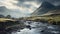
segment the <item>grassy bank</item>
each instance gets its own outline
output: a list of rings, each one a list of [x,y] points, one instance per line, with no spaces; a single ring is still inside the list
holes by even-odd
[[[14,30],[20,29],[25,27],[25,24],[17,20],[10,19],[6,18],[0,18],[0,30],[4,31],[3,30],[9,31],[7,30],[11,31],[9,30],[13,30],[16,29]]]
[[[28,17],[27,20],[38,21],[43,22],[47,22],[51,24],[60,24],[60,15],[58,16],[38,16]]]

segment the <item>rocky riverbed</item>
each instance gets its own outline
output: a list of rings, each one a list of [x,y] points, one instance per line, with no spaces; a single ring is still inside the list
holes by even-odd
[[[21,29],[23,30],[18,30],[16,33],[15,31],[10,34],[60,34],[60,25],[53,25],[45,23],[37,22],[29,21],[25,21],[27,22],[23,22],[27,25],[30,25],[32,27]]]

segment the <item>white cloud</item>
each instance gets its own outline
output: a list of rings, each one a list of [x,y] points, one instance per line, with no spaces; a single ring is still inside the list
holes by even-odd
[[[35,2],[24,2],[24,4],[29,4],[35,7],[39,7],[39,5]]]
[[[41,4],[38,5],[37,2],[31,2],[33,1],[29,2],[23,2],[25,3],[23,4],[30,5],[32,6],[28,9],[31,13],[38,8]]]
[[[18,1],[12,0],[3,0],[1,1],[0,2],[1,3],[3,3],[1,5],[5,6],[9,9],[15,9],[19,7],[12,4],[13,3],[18,3]]]
[[[28,2],[28,1],[27,2],[23,2],[23,4],[20,3],[21,6],[14,5],[13,3],[18,4],[18,1],[15,0],[0,0],[0,6],[4,6],[9,9],[15,10],[15,9],[18,10],[21,12],[18,16],[21,14],[22,16],[29,13],[32,13],[34,10],[36,10],[36,8],[38,8],[40,6],[36,2]],[[28,9],[27,6],[25,6],[25,5],[32,5]],[[19,13],[15,13],[15,15]],[[23,5],[24,5],[24,6]],[[17,11],[18,12],[18,11]]]
[[[18,1],[12,0],[1,0],[0,3],[0,5],[6,6],[8,9],[18,9],[23,12],[24,11],[29,10],[30,12],[30,13],[34,11],[32,10],[39,7],[40,6],[36,4],[38,3],[32,2],[24,2],[24,6],[25,4],[28,5],[32,5],[30,6],[32,7],[28,8],[21,6],[14,5],[13,3],[18,3]]]

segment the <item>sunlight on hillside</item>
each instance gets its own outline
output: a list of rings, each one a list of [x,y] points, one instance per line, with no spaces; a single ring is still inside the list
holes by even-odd
[[[14,21],[14,20],[6,18],[0,18],[0,22],[5,22],[11,20],[9,21]]]

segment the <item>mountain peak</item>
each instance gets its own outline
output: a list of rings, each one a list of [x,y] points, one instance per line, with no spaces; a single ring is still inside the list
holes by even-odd
[[[43,1],[41,5],[38,9],[37,7],[37,11],[36,9],[32,14],[32,15],[37,16],[43,15],[46,14],[50,14],[48,13],[53,14],[58,14],[56,13],[60,14],[60,6],[54,6],[54,5],[50,3],[45,1],[44,3]]]
[[[50,3],[46,1],[45,1],[43,2],[42,3],[40,7],[49,8],[51,8],[55,6]]]

